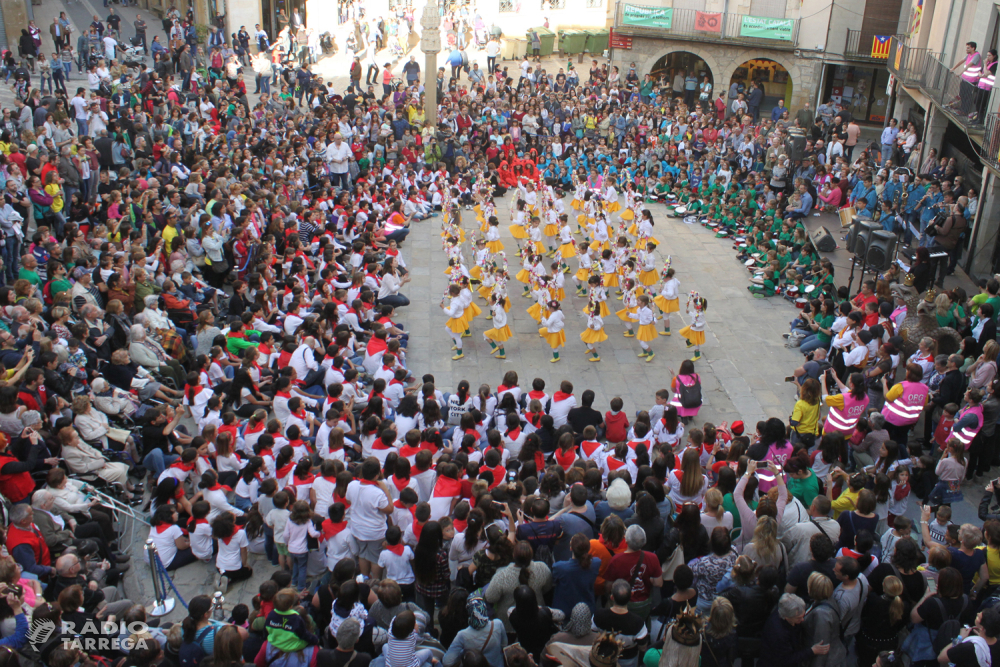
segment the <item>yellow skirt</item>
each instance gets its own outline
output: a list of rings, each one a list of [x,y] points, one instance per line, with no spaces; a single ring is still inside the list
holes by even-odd
[[[469,306],[464,310],[463,317],[471,311],[473,317],[479,316],[482,312],[481,308],[474,302],[471,302]]]
[[[497,253],[503,251],[504,249],[503,243],[498,240],[496,241],[491,241],[487,242],[487,248],[493,253]]]
[[[533,243],[529,241],[529,245],[534,248],[535,253],[540,255],[545,254],[546,250],[543,242],[537,241]]]
[[[612,213],[619,211],[623,207],[616,201],[614,202],[609,202],[605,204],[605,211]]]
[[[526,269],[522,268],[515,276],[516,280],[525,284],[528,284],[530,279],[531,273]]]
[[[600,255],[603,251],[611,249],[610,243],[609,239],[599,243],[595,240],[591,243],[591,247],[595,249]]]
[[[482,208],[480,204],[476,204],[475,206],[474,204],[473,210],[478,214],[482,214]]]
[[[579,335],[582,341],[587,344],[594,344],[608,340],[608,335],[604,332],[603,328],[598,330],[587,328]]]
[[[459,229],[457,237],[460,243],[464,243],[465,239],[464,230]],[[442,232],[441,235],[442,238],[446,238],[451,235],[446,232]]]
[[[558,225],[550,223],[544,226],[542,231],[543,235],[549,237],[553,237],[558,235],[559,231]]]
[[[647,243],[652,243],[656,247],[661,243],[653,237],[650,237],[645,239],[637,239],[636,244],[636,250],[644,250]]]
[[[508,226],[508,230],[511,235],[515,239],[524,239],[528,238],[527,233],[523,225],[518,225],[512,224]]]
[[[683,328],[678,332],[680,336],[685,338],[695,345],[703,345],[706,339],[704,331],[695,331],[689,326]]]
[[[536,303],[529,307],[526,311],[535,321],[540,323],[542,316],[545,314],[540,304]]]
[[[587,223],[588,217],[585,213],[581,213],[581,214],[577,216],[577,221],[580,226],[584,225]]]
[[[636,332],[637,339],[644,342],[648,342],[658,338],[658,334],[654,323],[641,325]]]
[[[591,275],[589,270],[581,267],[574,275],[577,280],[583,283],[586,283]]]
[[[656,306],[664,313],[679,312],[679,298],[669,299],[666,298],[661,295],[657,295],[653,300]]]
[[[627,228],[627,234],[633,236],[637,236],[638,230],[637,224],[634,222]],[[623,219],[624,219],[624,214],[622,215]]]
[[[606,301],[600,302],[600,306],[599,315],[603,318],[607,318],[610,314],[610,310],[608,306]],[[582,312],[587,315],[591,314],[590,313],[588,308],[584,308]]]
[[[605,287],[619,287],[619,282],[617,273],[603,273],[603,283]]]
[[[474,266],[469,272],[471,277],[476,280],[482,280],[482,268],[479,266]]]
[[[635,216],[633,210],[627,209],[621,214],[620,219],[628,221],[634,220]]]
[[[553,299],[557,301],[563,301],[566,297],[564,288],[560,287],[554,292]]]
[[[489,227],[489,226],[488,222],[484,219],[480,218],[479,221],[481,223],[480,227],[480,231],[484,233],[488,231]]]
[[[492,286],[484,285],[479,288],[478,293],[480,297],[484,299],[489,300],[492,292]]]
[[[565,346],[566,340],[565,330],[554,333],[549,333],[546,328],[542,327],[539,332],[548,342],[548,343],[553,350],[561,346]]]
[[[449,318],[446,323],[446,327],[452,332],[458,334],[462,334],[466,329],[465,322],[460,318]]]
[[[511,308],[511,302],[509,298],[507,298],[505,302],[504,311],[506,312],[510,312]]]
[[[579,199],[574,198],[570,205],[572,209],[577,210],[583,210],[583,201]]]
[[[655,270],[648,270],[640,273],[638,277],[638,282],[643,285],[648,286],[656,284],[659,279],[659,273]]]
[[[508,340],[512,337],[512,332],[508,324],[499,329],[495,328],[487,330],[483,333],[485,338],[501,344]]]
[[[577,254],[573,243],[564,243],[559,248],[559,252],[562,259],[565,259],[573,257]]]
[[[616,314],[622,321],[627,322],[631,322],[636,321],[629,317],[630,314],[635,314],[639,308],[635,307],[636,308],[624,308],[616,312]]]

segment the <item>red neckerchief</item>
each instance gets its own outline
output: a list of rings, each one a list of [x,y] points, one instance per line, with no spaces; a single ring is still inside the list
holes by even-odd
[[[565,393],[561,391],[557,391],[553,396],[553,400],[557,402],[565,400],[573,395],[569,393]]]
[[[315,478],[312,474],[307,474],[306,478],[301,478],[297,476],[293,477],[292,481],[293,485],[301,485],[312,484]]]
[[[422,450],[422,447],[418,446],[414,447],[404,444],[399,450],[399,456],[406,458],[414,456]]]
[[[186,463],[180,460],[178,460],[171,464],[170,467],[188,472],[192,471],[195,467],[195,462]]]
[[[612,470],[616,470],[626,465],[626,463],[617,459],[613,457],[608,457],[607,462],[608,467]]]
[[[453,526],[456,532],[464,532],[467,527],[467,520],[453,519]]]
[[[422,530],[425,524],[421,523],[414,518],[414,521],[412,525],[412,530],[415,537],[419,540]]]
[[[275,393],[276,397],[282,397],[288,399],[291,397],[289,392],[285,392],[279,391]]]
[[[360,482],[363,485],[378,486],[378,481],[376,480],[369,480],[361,479]]]
[[[228,546],[233,538],[240,533],[242,529],[237,529],[232,535],[226,538],[222,538],[222,541]]]
[[[451,478],[442,476],[437,479],[433,492],[433,497],[458,497],[461,493],[461,482]]]
[[[581,444],[585,455],[589,457],[598,449],[602,446],[598,441],[590,441],[584,440]]]
[[[217,482],[207,490],[214,491],[222,490],[228,492],[232,491],[232,488],[226,485],[222,485]]]
[[[536,400],[541,400],[545,397],[545,393],[542,391],[532,391],[528,393],[529,398]]]
[[[542,415],[542,412],[536,413],[526,412],[525,417],[529,424],[532,424],[537,429],[540,425],[540,419]]]
[[[511,440],[515,441],[519,438],[521,431],[520,425],[506,432],[506,437]]]
[[[377,438],[372,445],[372,449],[380,451],[393,449],[392,447],[384,444],[381,438]]]
[[[276,479],[283,479],[289,475],[294,468],[296,464],[290,462],[277,470],[276,475]]]
[[[341,503],[345,505],[345,507],[350,507],[351,503],[343,496],[339,496],[335,491],[332,496],[334,503]]]
[[[391,477],[393,483],[397,489],[397,491],[401,491],[409,485],[410,479],[406,478],[401,479],[396,477],[394,473]]]
[[[393,379],[389,381],[389,386],[398,385],[402,385],[403,383],[401,380]]]
[[[161,534],[165,532],[175,525],[173,524],[158,524],[156,527],[157,534]]]
[[[398,556],[402,556],[405,546],[404,544],[399,544],[395,545],[387,545],[386,548],[388,551]]]
[[[263,430],[266,426],[265,422],[261,421],[254,425],[249,423],[244,435],[249,435],[257,433]]]
[[[347,520],[336,523],[329,519],[327,519],[322,522],[323,540],[328,540],[334,537],[341,532],[347,527]]]

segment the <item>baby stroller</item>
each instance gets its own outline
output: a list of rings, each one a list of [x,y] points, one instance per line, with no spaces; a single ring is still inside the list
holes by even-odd
[[[119,56],[123,64],[127,67],[140,70],[145,67],[145,57],[142,47],[142,41],[135,37],[131,37],[130,42],[131,46],[125,46],[121,47]]]
[[[326,31],[320,37],[320,44],[323,55],[330,55],[335,53],[336,49],[333,38],[330,32]]]

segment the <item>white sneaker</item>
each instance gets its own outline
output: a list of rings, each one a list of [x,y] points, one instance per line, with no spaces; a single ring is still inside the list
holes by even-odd
[[[229,581],[227,576],[221,575],[219,578],[219,585],[217,590],[225,594],[228,590]]]
[[[214,583],[215,590],[219,590],[221,585],[221,581],[223,576],[221,572],[216,571],[213,583]]]

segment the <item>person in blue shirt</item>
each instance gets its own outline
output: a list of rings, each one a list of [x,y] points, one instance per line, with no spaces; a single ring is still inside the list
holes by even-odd
[[[806,217],[810,214],[813,204],[813,199],[806,185],[802,183],[799,187],[801,202],[799,208],[795,209],[786,210],[786,218],[791,219],[801,219]]]
[[[943,200],[940,190],[940,185],[937,181],[933,181],[929,185],[924,195],[918,203],[916,211],[919,211],[919,230],[922,235],[927,226],[936,216],[940,209],[939,205]]]
[[[789,111],[784,105],[784,101],[782,98],[772,110],[771,115],[771,120],[775,122],[781,119],[783,114]]]

